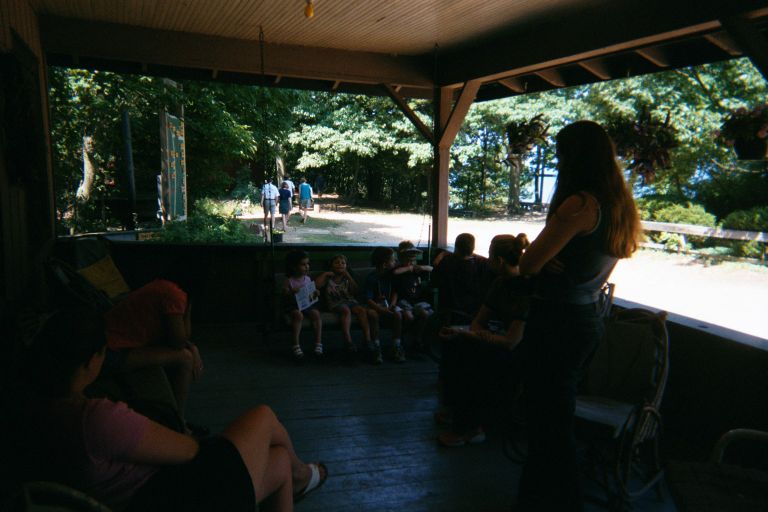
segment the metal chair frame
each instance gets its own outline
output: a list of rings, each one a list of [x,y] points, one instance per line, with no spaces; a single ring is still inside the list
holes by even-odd
[[[578,396],[576,417],[588,422],[613,427],[614,431],[607,443],[594,443],[591,447],[599,456],[596,460],[603,470],[598,482],[608,494],[610,508],[623,508],[630,502],[657,485],[663,477],[659,453],[659,440],[663,427],[660,407],[666,385],[669,370],[668,341],[665,312],[656,313],[643,309],[638,308],[620,311],[612,317],[613,321],[641,324],[646,323],[650,326],[653,336],[654,350],[654,362],[649,381],[651,391],[640,402],[633,405],[615,400],[607,400],[603,403],[608,408],[615,406],[629,411],[621,424],[598,421],[595,417],[585,412],[588,406],[601,403],[593,397]],[[639,487],[633,484],[633,477],[639,477],[642,483]]]

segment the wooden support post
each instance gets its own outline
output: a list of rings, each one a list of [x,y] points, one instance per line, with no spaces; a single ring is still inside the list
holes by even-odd
[[[431,183],[432,213],[432,248],[446,247],[447,243],[449,182],[450,144],[442,144],[440,139],[448,122],[451,112],[453,91],[446,87],[436,88],[433,101],[434,105],[434,135],[433,149],[434,167]]]
[[[470,80],[464,84],[456,104],[452,107],[453,90],[446,87],[436,88],[433,99],[435,120],[433,129],[435,142],[433,143],[434,161],[434,168],[431,191],[432,203],[432,247],[446,247],[447,243],[449,188],[449,178],[450,148],[473,101],[481,84],[480,80]]]

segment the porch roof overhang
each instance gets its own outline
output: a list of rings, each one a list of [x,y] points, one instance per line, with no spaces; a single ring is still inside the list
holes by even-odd
[[[309,20],[302,14],[306,0],[228,0],[148,2],[144,0],[125,0],[118,3],[83,0],[30,0],[40,18],[42,44],[49,64],[281,87],[383,95],[395,92],[403,98],[433,98],[435,87],[458,90],[470,80],[481,83],[475,99],[486,100],[608,80],[750,55],[762,70],[768,68],[764,38],[768,30],[768,8],[763,0],[704,0],[694,3],[684,0],[455,0],[448,2],[439,0],[371,2],[342,0],[314,0],[315,16]]]

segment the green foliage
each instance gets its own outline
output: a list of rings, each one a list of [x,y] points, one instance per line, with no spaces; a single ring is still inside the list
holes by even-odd
[[[723,219],[722,223],[724,228],[749,231],[768,232],[768,207],[757,207],[747,210],[741,210],[733,212]],[[739,255],[750,257],[760,257],[765,252],[765,243],[750,241],[738,241],[733,243],[734,248]]]
[[[707,210],[715,214],[718,218],[723,219],[731,212],[765,206],[768,198],[768,175],[757,161],[746,166],[712,166],[707,168],[708,179],[704,179],[697,183],[693,195],[695,200],[703,204]]]
[[[250,231],[246,226],[232,214],[224,216],[221,204],[211,200],[202,200],[195,203],[194,213],[188,216],[187,220],[167,223],[164,227],[152,241],[168,243],[254,243],[262,240]]]
[[[120,131],[120,110],[127,109],[131,116],[138,196],[153,196],[159,166],[158,112],[166,106],[185,109],[189,202],[206,197],[232,201],[226,216],[257,203],[260,178],[275,171],[275,157],[283,157],[288,174],[295,179],[304,174],[312,184],[319,175],[325,179],[325,190],[339,192],[354,202],[429,211],[428,184],[432,171],[432,147],[389,98],[287,90],[201,82],[181,82],[181,89],[169,89],[157,78],[53,68],[49,71],[52,138],[58,219],[63,226],[77,231],[111,226],[121,214],[112,204],[125,197],[125,184],[121,178],[122,146]],[[681,205],[693,200],[722,219],[734,210],[765,206],[768,195],[768,173],[736,162],[730,147],[715,142],[714,134],[730,111],[766,102],[767,83],[746,58],[703,66],[473,104],[452,147],[449,178],[451,206],[491,212],[506,206],[510,188],[518,181],[524,189],[536,171],[555,174],[553,136],[565,125],[579,119],[593,119],[606,125],[616,118],[636,120],[644,115],[658,128],[668,116],[675,121],[677,146],[661,159],[668,168],[658,169],[653,183],[642,183],[630,175],[637,192],[644,196],[671,198]],[[535,118],[550,127],[545,144],[541,135],[537,149],[522,159],[518,177],[507,163],[511,150],[505,129]],[[82,135],[91,135],[94,143],[93,158],[97,168],[93,200],[79,205],[74,196],[82,174]],[[428,127],[432,122],[431,102],[412,100],[410,106]],[[645,219],[672,205],[639,201]],[[627,166],[641,159],[635,154],[626,154]],[[663,215],[680,218],[682,213],[671,210]]]
[[[664,222],[680,224],[689,224],[713,227],[717,224],[715,216],[707,212],[701,205],[689,203],[685,205],[677,204],[669,205],[656,210],[653,216],[653,220]]]
[[[715,216],[707,212],[701,205],[689,203],[685,204],[674,203],[670,204],[661,199],[649,200],[644,206],[652,208],[651,218],[648,220],[677,224],[689,224],[713,227],[717,224]],[[655,242],[662,243],[670,250],[683,250],[709,244],[712,242],[704,237],[688,236],[684,238],[681,234],[663,232],[650,236]],[[684,245],[684,240],[690,243]]]

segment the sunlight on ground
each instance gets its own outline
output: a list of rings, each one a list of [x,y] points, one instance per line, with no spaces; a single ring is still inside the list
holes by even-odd
[[[620,261],[610,280],[617,284],[615,296],[752,335],[768,340],[768,322],[765,318],[765,306],[768,302],[768,267],[745,263],[724,262],[717,264],[706,263],[691,256],[665,253],[652,250],[641,250],[629,259]],[[283,240],[293,243],[339,243],[356,242],[372,244],[395,245],[403,240],[410,240],[420,246],[426,246],[429,239],[431,219],[428,215],[366,211],[347,209],[342,211],[324,210],[310,212],[310,217],[306,226],[292,220]],[[525,232],[532,241],[544,226],[543,215],[512,219],[449,219],[448,240],[451,245],[459,233],[468,232],[476,236],[476,253],[487,256],[490,241],[495,235],[504,233],[513,234]]]

